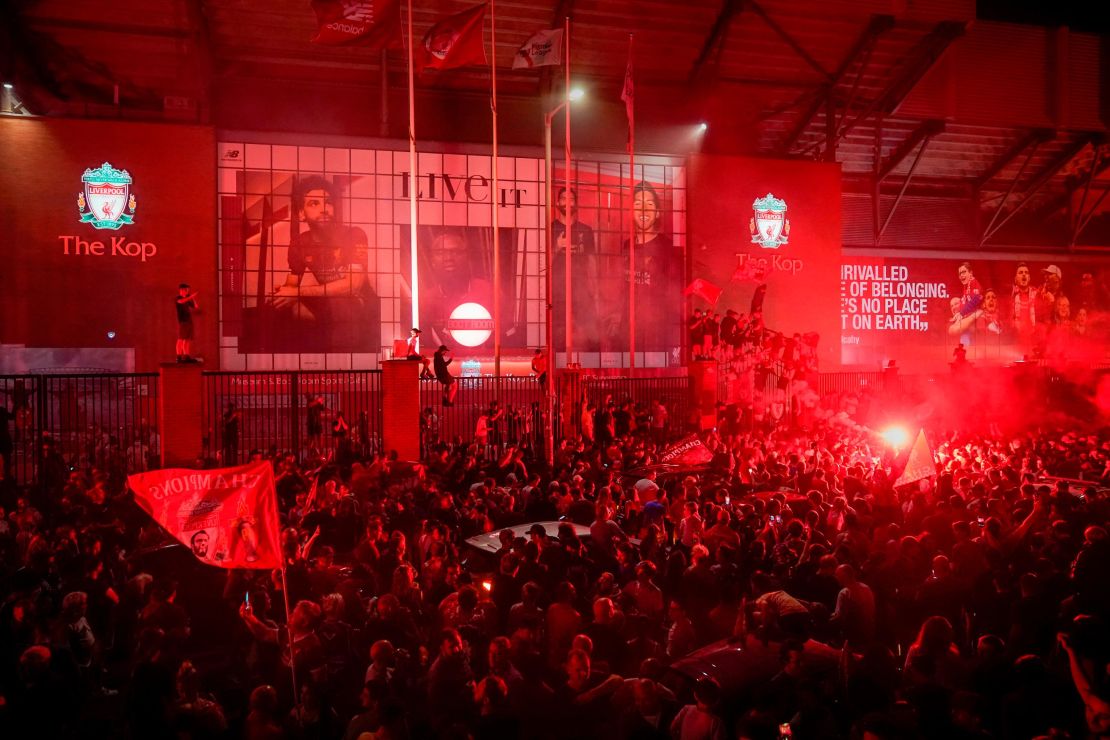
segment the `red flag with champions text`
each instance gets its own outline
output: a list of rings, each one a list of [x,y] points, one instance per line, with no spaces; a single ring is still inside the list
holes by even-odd
[[[314,43],[331,46],[348,45],[373,46],[388,46],[391,42],[400,38],[400,4],[398,0],[312,0],[312,7],[317,19],[318,27],[316,35],[310,40]]]
[[[713,459],[713,454],[701,441],[696,435],[691,434],[660,453],[659,462],[680,465],[698,465],[710,463]]]
[[[128,476],[128,483],[141,507],[177,540],[190,548],[197,559],[207,564],[225,568],[247,568],[268,569],[281,568],[280,528],[272,463],[259,462],[237,467],[210,470],[164,469]]]
[[[484,21],[487,4],[483,3],[460,13],[448,17],[434,24],[424,36],[422,45],[423,61],[422,68],[439,70],[455,68],[475,64],[483,65],[487,62],[483,37]]]

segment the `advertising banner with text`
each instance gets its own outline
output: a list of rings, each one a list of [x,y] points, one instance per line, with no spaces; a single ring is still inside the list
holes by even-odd
[[[902,368],[937,369],[954,360],[960,348],[968,361],[984,364],[1007,364],[1027,358],[1063,362],[1098,362],[1105,359],[1110,271],[1092,262],[1014,258],[976,259],[945,258],[845,257],[840,268],[840,343],[844,365],[878,368],[893,360]]]

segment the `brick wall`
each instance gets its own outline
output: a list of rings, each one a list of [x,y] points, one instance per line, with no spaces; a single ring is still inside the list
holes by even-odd
[[[202,451],[203,428],[202,412],[203,397],[202,364],[188,364],[163,363],[160,368],[159,401],[159,432],[161,439],[161,463],[163,467],[191,466]]]
[[[418,376],[420,363],[416,361],[402,360],[388,360],[382,363],[382,387],[383,447],[386,452],[396,450],[401,460],[418,460],[420,456],[420,434],[419,423],[420,405]]]

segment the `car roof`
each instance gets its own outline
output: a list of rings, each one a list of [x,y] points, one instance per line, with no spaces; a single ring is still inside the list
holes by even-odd
[[[501,548],[499,537],[500,532],[506,529],[510,530],[514,537],[528,537],[530,529],[537,524],[543,526],[548,537],[557,538],[559,526],[563,524],[568,524],[573,527],[577,536],[581,538],[589,535],[590,531],[588,527],[571,522],[553,521],[539,521],[519,524],[506,527],[470,537],[465,540],[465,544],[485,552],[494,553],[498,552]]]
[[[692,681],[707,677],[716,679],[725,697],[736,697],[754,689],[758,685],[774,677],[781,670],[780,656],[781,642],[765,642],[750,634],[745,639],[723,640],[702,647],[673,663],[669,668]],[[822,643],[808,639],[804,644],[806,654],[811,666],[826,667],[835,667],[841,652]]]
[[[1093,488],[1100,492],[1108,490],[1106,486],[1102,485],[1099,481],[1091,481],[1055,476],[1044,476],[1034,482],[1034,485],[1047,485],[1054,486],[1057,482],[1062,481],[1067,482],[1069,493],[1075,496],[1081,495],[1089,488]]]

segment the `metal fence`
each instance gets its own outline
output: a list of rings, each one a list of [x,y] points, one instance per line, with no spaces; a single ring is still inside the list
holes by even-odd
[[[361,456],[376,452],[380,447],[382,422],[381,401],[381,372],[376,370],[357,371],[302,372],[292,371],[262,372],[204,372],[203,429],[205,455],[228,466],[245,461],[253,450],[295,453],[299,459],[333,455],[341,445],[348,444],[354,454]],[[346,426],[336,425],[341,414]]]
[[[422,444],[425,449],[441,441],[456,441],[469,442],[474,439],[479,418],[484,414],[488,414],[495,401],[504,415],[490,428],[490,445],[523,444],[538,450],[542,447],[544,391],[536,377],[526,376],[495,377],[457,378],[458,390],[452,407],[443,406],[443,386],[435,380],[421,380],[420,393]]]
[[[627,401],[650,409],[656,400],[662,402],[668,413],[668,425],[673,430],[686,428],[690,417],[690,380],[689,376],[663,377],[646,377],[640,378],[612,376],[584,376],[582,380],[583,393],[586,401],[593,403],[600,407],[609,400],[619,405]]]
[[[158,433],[158,375],[151,373],[135,374],[77,374],[0,376],[0,404],[12,418],[4,420],[11,443],[10,453],[5,455],[7,470],[18,484],[25,485],[39,480],[44,461],[83,469],[93,467],[115,473],[145,470],[157,465],[160,452]]]
[[[847,372],[823,373],[819,374],[817,392],[822,396],[856,392],[868,388],[882,388],[884,384],[884,378],[887,384],[902,380],[897,374],[886,375],[882,372],[867,371]]]

